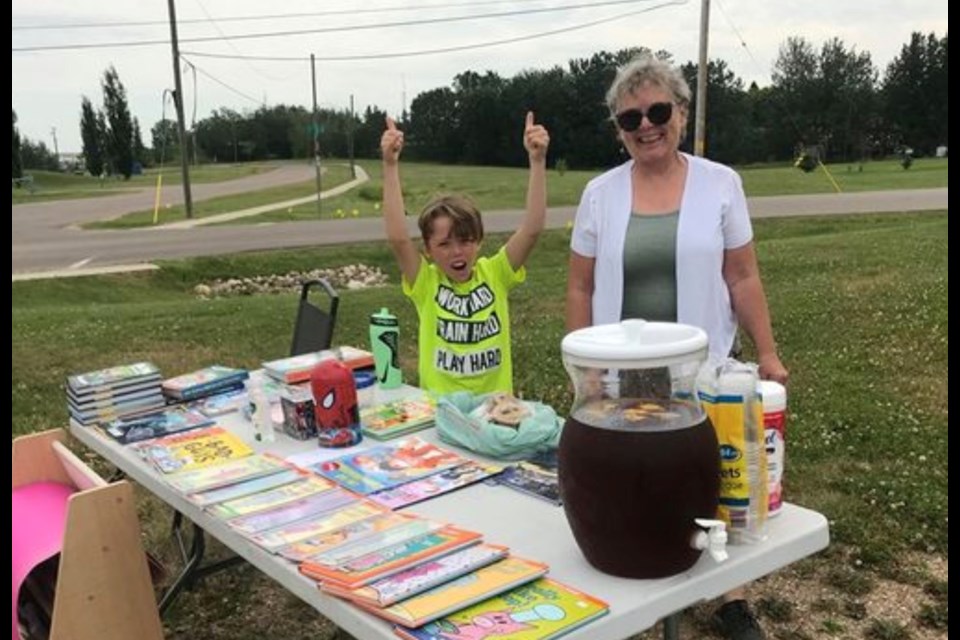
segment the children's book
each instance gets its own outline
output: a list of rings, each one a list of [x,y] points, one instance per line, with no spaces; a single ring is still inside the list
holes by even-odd
[[[414,432],[429,427],[434,423],[436,412],[436,400],[427,397],[412,399],[402,399],[371,407],[361,410],[360,415],[362,432],[369,437],[380,440],[384,440]]]
[[[483,535],[479,533],[448,526],[440,530],[395,546],[380,550],[352,561],[347,564],[334,568],[308,561],[301,563],[299,568],[302,573],[320,582],[334,582],[349,588],[360,587],[378,579],[383,578],[430,559],[446,555],[467,546],[479,543]]]
[[[193,402],[190,406],[208,417],[214,417],[237,411],[249,403],[248,395],[245,388],[239,388],[222,392],[199,399]]]
[[[390,509],[396,509],[440,495],[489,477],[501,472],[503,466],[470,460],[465,463],[426,477],[392,488],[379,491],[369,495],[370,499]]]
[[[325,565],[329,567],[337,567],[345,565],[370,554],[396,546],[411,540],[419,538],[442,529],[447,525],[443,522],[422,518],[416,518],[402,525],[372,535],[363,540],[322,552],[311,557],[309,562]]]
[[[237,436],[221,427],[214,426],[168,436],[134,445],[140,455],[163,473],[169,473],[191,470],[222,463],[251,455],[254,451]]]
[[[121,388],[125,386],[160,379],[159,369],[153,364],[149,362],[140,362],[135,364],[124,365],[68,376],[67,385],[74,394],[79,397],[94,392]]]
[[[178,408],[172,408],[167,410],[138,416],[118,419],[105,424],[103,428],[108,434],[122,444],[129,444],[211,425],[215,421],[195,411]]]
[[[388,512],[378,505],[367,501],[363,501],[356,503],[350,504],[343,508],[335,511],[321,513],[305,520],[296,522],[286,526],[249,536],[250,540],[268,550],[273,552],[283,547],[305,540],[318,537],[358,522],[383,515]]]
[[[208,507],[208,512],[215,516],[226,520],[270,510],[304,499],[324,493],[333,489],[337,485],[326,479],[315,475],[311,475],[301,480],[260,492],[226,501]]]
[[[228,525],[246,535],[251,535],[285,526],[303,520],[343,508],[349,505],[358,503],[359,498],[354,494],[338,489],[335,489],[296,500],[266,511],[261,511],[229,520]]]
[[[548,572],[548,565],[512,556],[435,587],[427,591],[384,608],[358,602],[361,607],[378,616],[407,627],[417,627],[543,576]]]
[[[555,505],[562,504],[559,487],[557,472],[531,463],[522,462],[505,470],[494,480],[499,484],[547,501]]]
[[[378,534],[420,519],[419,515],[385,512],[383,514],[366,520],[355,522],[330,532],[311,537],[283,547],[278,550],[278,554],[292,561],[300,562],[322,553],[352,545]]]
[[[467,459],[452,451],[440,448],[416,436],[411,436],[395,443],[382,445],[318,463],[312,469],[347,488],[362,494],[368,494],[400,485],[466,463]]]
[[[186,498],[198,506],[206,507],[276,488],[291,483],[298,482],[308,477],[317,477],[307,472],[299,469],[281,468],[282,470],[268,475],[239,480],[231,484],[188,494]]]
[[[312,370],[319,362],[330,359],[338,359],[351,369],[369,368],[374,366],[373,354],[368,351],[348,346],[342,346],[337,348],[293,356],[262,363],[263,370],[272,378],[290,384],[306,381],[309,377]]]
[[[426,561],[388,577],[372,582],[366,586],[355,589],[345,589],[333,583],[321,583],[322,590],[358,603],[376,607],[385,607],[423,592],[505,558],[508,554],[508,547],[482,543],[461,550],[442,557]]]
[[[248,370],[218,365],[214,365],[199,370],[163,380],[162,387],[164,395],[180,400],[187,401],[203,397],[229,389],[235,389],[243,386],[243,381],[249,377]]]
[[[498,640],[551,640],[562,636],[606,614],[610,606],[603,601],[548,578],[540,578],[416,628],[395,627],[395,633],[406,640],[455,640],[491,638]]]
[[[182,493],[187,494],[204,492],[252,479],[280,473],[289,468],[279,459],[268,454],[248,456],[229,461],[171,474],[165,478],[168,483]]]

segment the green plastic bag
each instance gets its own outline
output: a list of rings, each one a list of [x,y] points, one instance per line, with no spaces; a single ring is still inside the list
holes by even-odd
[[[523,401],[531,411],[531,415],[522,419],[517,428],[497,424],[471,415],[490,395],[478,395],[468,392],[456,392],[439,398],[436,415],[436,427],[441,440],[492,458],[504,460],[522,460],[544,451],[556,449],[559,441],[562,423],[553,408],[543,403]]]

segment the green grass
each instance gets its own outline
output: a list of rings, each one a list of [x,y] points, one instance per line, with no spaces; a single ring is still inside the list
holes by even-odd
[[[816,560],[833,568],[839,558],[849,558],[849,566],[837,566],[826,580],[836,594],[868,591],[876,579],[898,575],[901,559],[912,553],[948,556],[947,445],[948,412],[947,213],[934,212],[758,220],[756,226],[759,259],[783,360],[790,369],[785,483],[786,499],[824,513],[831,523],[831,548]],[[307,250],[254,253],[164,263],[158,272],[12,283],[13,436],[64,424],[66,417],[63,383],[65,375],[142,359],[154,361],[167,376],[215,363],[251,367],[287,352],[296,303],[294,294],[201,300],[192,295],[194,285],[219,277],[282,273],[312,265],[329,267],[362,262],[383,267],[394,283],[384,288],[342,292],[336,343],[362,345],[367,343],[367,316],[384,305],[399,315],[401,330],[401,363],[407,380],[416,381],[416,314],[400,291],[392,257],[381,242]],[[528,281],[511,295],[516,388],[526,397],[540,399],[564,413],[572,401],[560,353],[569,232],[558,230],[545,233],[528,263]],[[250,569],[212,578],[175,607],[168,638],[194,638],[198,629],[208,638],[259,638],[269,625],[272,637],[322,637],[326,629],[292,598]],[[167,511],[145,499],[141,514],[153,545],[166,539]],[[904,638],[901,628],[877,620],[870,637]],[[945,624],[946,613],[932,610],[922,613],[926,625]],[[494,250],[503,239],[495,236],[485,246]]]
[[[262,190],[201,200],[194,202],[193,209],[194,218],[203,218],[225,213],[307,197],[316,193],[316,182],[312,180],[299,183],[280,186]],[[127,213],[119,218],[90,223],[82,226],[88,229],[124,229],[151,226],[153,222],[153,209]],[[323,177],[324,190],[351,180],[349,170],[346,166],[334,165],[329,167]],[[186,213],[184,205],[162,207],[158,216],[160,224],[182,221],[186,219]],[[262,215],[249,217],[244,221],[263,222],[266,218]],[[313,219],[316,219],[316,204],[313,202],[304,206],[312,207]]]

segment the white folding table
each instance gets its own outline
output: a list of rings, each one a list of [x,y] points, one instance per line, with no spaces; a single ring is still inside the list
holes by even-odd
[[[730,559],[718,564],[706,552],[691,569],[667,578],[652,580],[623,579],[600,573],[588,564],[577,547],[561,508],[505,487],[480,483],[408,507],[404,510],[481,532],[487,542],[506,545],[516,554],[549,564],[549,576],[610,603],[610,613],[563,637],[573,640],[620,640],[639,633],[701,601],[712,599],[734,588],[754,580],[825,548],[829,542],[828,523],[822,514],[786,502],[778,516],[770,520],[767,539],[757,544],[728,547]],[[70,431],[75,437],[155,495],[349,633],[361,640],[386,640],[395,638],[391,625],[342,600],[321,593],[313,581],[299,574],[295,565],[256,546],[232,530],[224,521],[214,518],[184,498],[131,451],[98,430],[71,422]],[[297,441],[278,432],[276,442],[254,444],[255,450],[286,456],[316,447],[316,441]],[[218,418],[218,424],[244,435],[250,428],[237,412]],[[376,402],[416,392],[410,387],[390,392],[377,391]],[[434,429],[418,432],[426,439],[439,443]],[[664,632],[667,639],[676,637],[676,624],[667,624]],[[630,509],[629,499],[625,495],[623,509]],[[372,446],[380,443],[367,439],[364,443]]]

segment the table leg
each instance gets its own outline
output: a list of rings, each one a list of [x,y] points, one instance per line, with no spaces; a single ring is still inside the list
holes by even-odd
[[[202,567],[201,565],[205,552],[205,533],[203,529],[194,523],[192,527],[192,538],[190,552],[186,552],[180,532],[179,524],[182,520],[182,514],[178,512],[174,516],[175,534],[185,561],[184,568],[164,594],[159,605],[159,610],[161,617],[184,588],[192,588],[197,581],[203,577],[244,562],[243,558],[236,555]]]
[[[680,613],[674,613],[663,619],[663,636],[664,640],[679,640],[679,631]]]

